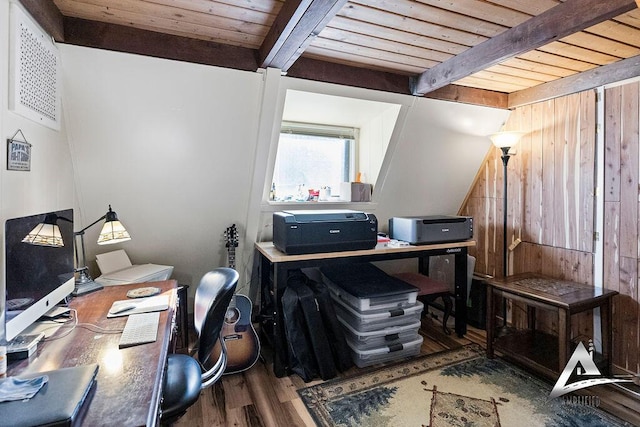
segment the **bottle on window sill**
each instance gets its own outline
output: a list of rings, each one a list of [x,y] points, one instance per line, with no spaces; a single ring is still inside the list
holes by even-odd
[[[269,200],[271,201],[275,201],[276,199],[276,190],[275,183],[276,182],[272,183],[271,189],[269,195]]]

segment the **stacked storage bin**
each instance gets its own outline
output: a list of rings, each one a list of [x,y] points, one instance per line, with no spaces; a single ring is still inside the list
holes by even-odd
[[[418,289],[402,281],[390,276],[370,263],[320,268],[323,280],[329,289],[334,302],[337,317],[344,329],[347,343],[351,351],[353,361],[359,368],[417,355],[419,354],[423,338],[419,333],[421,313],[424,305],[417,300]]]

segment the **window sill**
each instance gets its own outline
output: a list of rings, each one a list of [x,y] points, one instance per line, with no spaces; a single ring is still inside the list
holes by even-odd
[[[336,201],[302,202],[280,201],[263,201],[260,209],[264,212],[273,212],[290,209],[309,210],[320,210],[343,209],[348,209],[362,211],[372,211],[376,209],[378,204],[377,202],[358,202]]]

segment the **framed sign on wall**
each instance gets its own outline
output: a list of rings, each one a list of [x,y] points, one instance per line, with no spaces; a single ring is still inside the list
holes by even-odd
[[[24,171],[30,171],[31,157],[31,144],[26,141],[26,139],[19,129],[12,138],[7,139],[7,170]],[[22,141],[15,138],[18,134],[22,135]]]

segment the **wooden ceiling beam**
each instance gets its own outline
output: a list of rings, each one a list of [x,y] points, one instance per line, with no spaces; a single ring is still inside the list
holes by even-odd
[[[272,67],[287,71],[300,56],[311,42],[348,1],[346,0],[286,0],[258,51],[258,62],[261,68]]]
[[[182,61],[248,71],[254,71],[259,68],[255,58],[259,55],[256,50],[138,29],[132,27],[62,16],[57,8],[52,9],[53,2],[44,2],[37,0],[21,0],[32,16],[36,17],[39,24],[59,41],[69,44]],[[368,69],[306,58],[300,58],[292,64],[287,73],[292,77],[409,95],[409,77],[405,75]],[[507,108],[507,94],[503,93],[454,85],[449,85],[427,95],[431,98],[499,108]]]
[[[56,42],[64,42],[64,34],[63,15],[54,3],[53,1],[29,0],[20,0],[20,2],[23,6],[42,28],[46,32],[53,37]]]
[[[640,55],[633,57],[618,61],[614,63],[602,66],[573,75],[509,94],[508,99],[508,108],[513,108],[592,89],[609,84],[640,76]]]
[[[89,47],[183,61],[248,71],[257,71],[256,50],[204,41],[112,24],[67,17],[64,19],[65,33],[65,43]],[[368,69],[306,58],[299,58],[288,71],[289,77],[311,80],[409,95],[409,77],[405,75]],[[451,85],[427,95],[432,98],[500,108],[507,108],[507,94],[453,85]]]
[[[503,109],[508,109],[508,94],[503,92],[499,92],[451,84],[450,84],[424,95],[428,98],[457,102],[461,103],[491,107]]]
[[[363,88],[387,92],[410,95],[408,88],[409,77],[405,75],[351,66],[302,57],[290,68],[287,74],[290,77]],[[491,91],[456,85],[449,85],[425,95],[430,98],[483,106],[506,109],[508,104],[508,98],[506,93]]]
[[[108,23],[85,20],[77,18],[64,17],[65,43],[83,46],[162,58],[249,71],[254,71],[258,68],[255,57],[255,50],[241,47],[144,30]]]
[[[423,95],[508,59],[532,50],[604,21],[620,15],[638,7],[637,0],[566,0],[566,1],[514,27],[503,32],[427,70],[418,76],[411,79],[410,90],[415,95]]]

